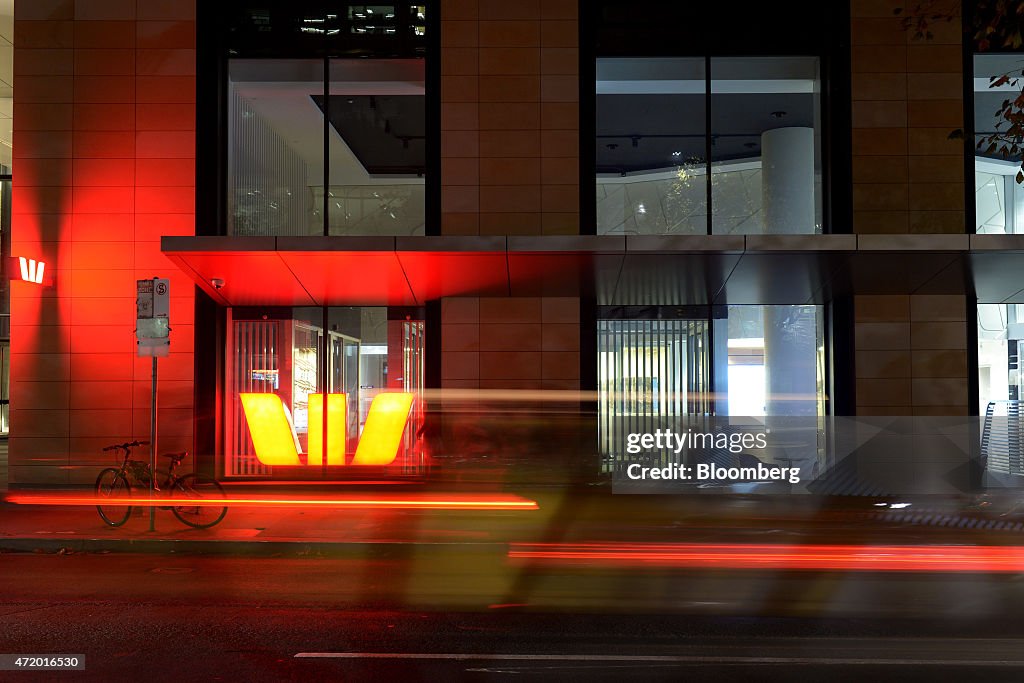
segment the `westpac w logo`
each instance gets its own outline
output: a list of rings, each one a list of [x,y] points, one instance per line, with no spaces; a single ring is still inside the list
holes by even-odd
[[[300,445],[288,412],[279,396],[271,393],[240,393],[240,398],[257,458],[264,465],[295,466],[304,464],[300,458]],[[351,465],[390,465],[396,458],[409,417],[414,398],[412,393],[388,392],[379,394],[373,400]],[[327,465],[345,465],[347,411],[346,393],[327,393]],[[324,394],[310,394],[308,406],[309,433],[306,466],[323,466],[324,446]]]
[[[34,259],[28,259],[25,257],[18,257],[20,269],[21,279],[25,281],[40,284],[43,282],[46,263],[42,261],[38,261]]]

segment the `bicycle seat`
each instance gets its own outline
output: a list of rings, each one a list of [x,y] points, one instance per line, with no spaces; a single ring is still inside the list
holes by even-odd
[[[162,454],[162,457],[170,458],[175,462],[181,462],[188,455],[188,451],[180,451],[182,452],[170,453],[166,453]]]

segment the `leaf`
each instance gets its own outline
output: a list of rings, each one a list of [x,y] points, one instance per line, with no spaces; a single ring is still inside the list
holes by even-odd
[[[964,139],[964,134],[963,129],[955,129],[949,133],[947,139],[954,140],[960,139]]]
[[[1024,170],[1018,170],[1017,175],[1016,173],[1015,179],[1017,184],[1024,184]]]

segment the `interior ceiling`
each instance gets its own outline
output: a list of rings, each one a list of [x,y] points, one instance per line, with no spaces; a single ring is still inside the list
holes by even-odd
[[[596,159],[599,173],[634,173],[704,162],[706,155],[707,83],[704,58],[599,58],[597,65]],[[817,60],[813,57],[714,58],[711,62],[710,103],[711,161],[760,158],[762,132],[781,127],[815,127],[817,100]]]
[[[402,174],[425,174],[425,99],[423,95],[368,95],[330,96],[329,114],[332,127],[347,144],[366,171],[373,175]],[[324,108],[324,97],[313,96],[313,100],[322,113]]]
[[[633,94],[597,95],[597,164],[599,173],[632,172],[665,168],[705,157],[705,99],[703,93],[698,95],[684,94]],[[719,161],[761,157],[760,136],[764,131],[781,127],[814,127],[814,94],[810,93],[756,93],[752,94],[712,94],[711,161]]]
[[[252,107],[306,163],[308,177],[314,185],[323,177],[323,113],[315,99],[323,95],[323,68],[320,60],[291,60],[247,59],[231,61],[229,77],[238,94],[247,100]],[[371,96],[379,98],[407,96],[417,96],[421,101],[425,92],[422,60],[379,60],[332,60],[330,90],[332,99],[368,101]],[[336,122],[329,137],[330,153],[330,176],[332,185],[356,185],[422,183],[422,178],[387,175],[380,177],[362,164],[355,152],[356,141],[340,133]]]

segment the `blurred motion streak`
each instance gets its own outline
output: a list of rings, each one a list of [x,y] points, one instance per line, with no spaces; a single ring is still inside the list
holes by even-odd
[[[1024,546],[884,545],[814,545],[756,544],[664,544],[586,543],[582,544],[513,544],[508,555],[511,559],[582,565],[656,566],[690,568],[874,571],[954,572],[1024,572]]]
[[[253,496],[201,499],[153,499],[141,496],[121,497],[114,499],[101,498],[91,495],[55,495],[11,494],[6,499],[9,503],[23,505],[95,506],[99,500],[106,506],[122,505],[148,506],[154,503],[160,507],[187,502],[189,506],[289,507],[380,509],[499,510],[539,510],[536,501],[512,495],[471,495],[459,494],[437,495],[407,495],[380,497],[365,496],[333,497],[259,497]]]

